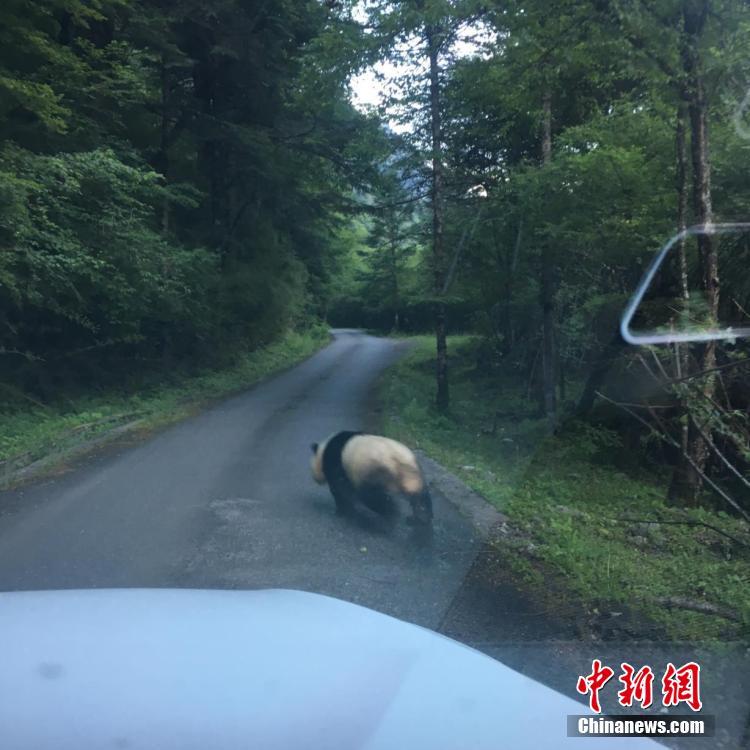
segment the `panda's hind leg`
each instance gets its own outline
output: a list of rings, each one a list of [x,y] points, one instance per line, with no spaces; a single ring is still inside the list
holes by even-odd
[[[389,518],[393,517],[396,513],[397,509],[392,497],[387,492],[377,485],[369,485],[360,489],[358,493],[359,498],[364,505],[374,512],[384,517]]]
[[[406,521],[412,525],[428,526],[432,524],[433,514],[432,498],[426,486],[419,492],[406,494],[412,509],[413,515]]]

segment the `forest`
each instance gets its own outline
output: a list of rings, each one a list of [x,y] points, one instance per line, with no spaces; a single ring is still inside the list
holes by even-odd
[[[688,632],[702,632],[707,614],[724,626],[750,633],[750,345],[738,330],[750,325],[750,198],[750,6],[740,0],[103,0],[6,0],[0,9],[0,392],[0,459],[31,449],[44,422],[65,426],[76,410],[100,416],[102,402],[141,394],[157,384],[220,370],[296,336],[322,342],[324,326],[363,328],[384,335],[414,337],[412,354],[389,375],[383,387],[388,429],[423,446],[517,519],[532,561],[570,578],[590,598],[642,599],[685,614]],[[630,345],[622,337],[621,318],[654,256],[674,239],[635,313],[630,330],[646,343]],[[352,83],[369,73],[380,95],[376,105],[357,104]],[[645,554],[653,558],[654,579],[635,592],[632,578]]]

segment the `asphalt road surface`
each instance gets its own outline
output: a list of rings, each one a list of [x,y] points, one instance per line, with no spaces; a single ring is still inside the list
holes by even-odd
[[[327,488],[314,485],[309,472],[310,443],[341,429],[367,429],[371,389],[379,373],[403,351],[398,343],[352,331],[337,331],[333,343],[302,364],[167,430],[142,443],[111,448],[81,462],[69,473],[0,495],[0,590],[106,587],[294,588],[333,595],[433,628],[438,627],[474,559],[479,543],[470,524],[439,494],[435,498],[435,531],[431,547],[419,542],[402,519],[391,533],[369,515],[354,521],[334,516],[334,505]]]

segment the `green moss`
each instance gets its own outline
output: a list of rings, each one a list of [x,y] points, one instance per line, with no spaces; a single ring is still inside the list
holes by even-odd
[[[750,631],[750,553],[714,531],[698,525],[640,524],[627,519],[708,523],[734,536],[747,539],[747,531],[737,519],[705,509],[678,510],[665,505],[667,474],[632,455],[633,461],[623,462],[625,450],[617,433],[589,424],[572,422],[556,437],[547,437],[543,420],[534,416],[535,406],[524,399],[525,384],[504,376],[483,377],[472,368],[473,339],[458,336],[450,340],[452,416],[439,415],[433,408],[433,339],[419,336],[410,355],[385,374],[380,391],[388,434],[425,450],[508,515],[516,527],[527,533],[534,546],[534,558],[517,561],[518,572],[531,582],[539,581],[541,571],[552,571],[584,605],[624,604],[649,616],[675,638],[702,639],[720,638],[733,628],[736,636]],[[709,602],[739,612],[745,622],[736,626],[721,617],[667,609],[653,603],[663,596]],[[495,409],[514,414],[498,422],[495,434],[490,433]]]

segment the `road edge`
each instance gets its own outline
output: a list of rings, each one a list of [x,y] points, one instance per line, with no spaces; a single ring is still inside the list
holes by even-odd
[[[414,452],[425,474],[425,478],[429,486],[438,490],[442,496],[470,522],[481,539],[485,543],[495,536],[506,536],[510,529],[510,520],[487,499],[464,483],[461,479],[422,451],[417,448]],[[376,432],[382,432],[384,405],[380,396],[380,387],[383,375],[413,348],[415,342],[407,338],[395,338],[397,350],[393,359],[375,379],[368,394],[366,409],[366,420],[368,428]]]
[[[27,463],[19,465],[9,469],[0,468],[0,492],[11,491],[37,480],[42,480],[57,471],[69,461],[80,461],[100,449],[116,445],[119,440],[129,437],[146,439],[156,432],[170,427],[203,412],[222,401],[252,390],[302,364],[331,344],[333,336],[330,330],[328,338],[321,341],[317,348],[302,358],[264,375],[260,379],[218,395],[199,398],[181,403],[179,411],[160,415],[151,421],[146,417],[119,424],[98,433],[93,437],[76,444],[59,447],[52,446],[51,450]],[[14,463],[14,459],[10,458],[5,463]]]
[[[469,520],[480,535],[483,541],[490,539],[498,529],[509,525],[509,518],[500,511],[484,497],[468,486],[457,476],[420,450],[414,450],[424,472],[429,486],[438,490],[463,516]]]

